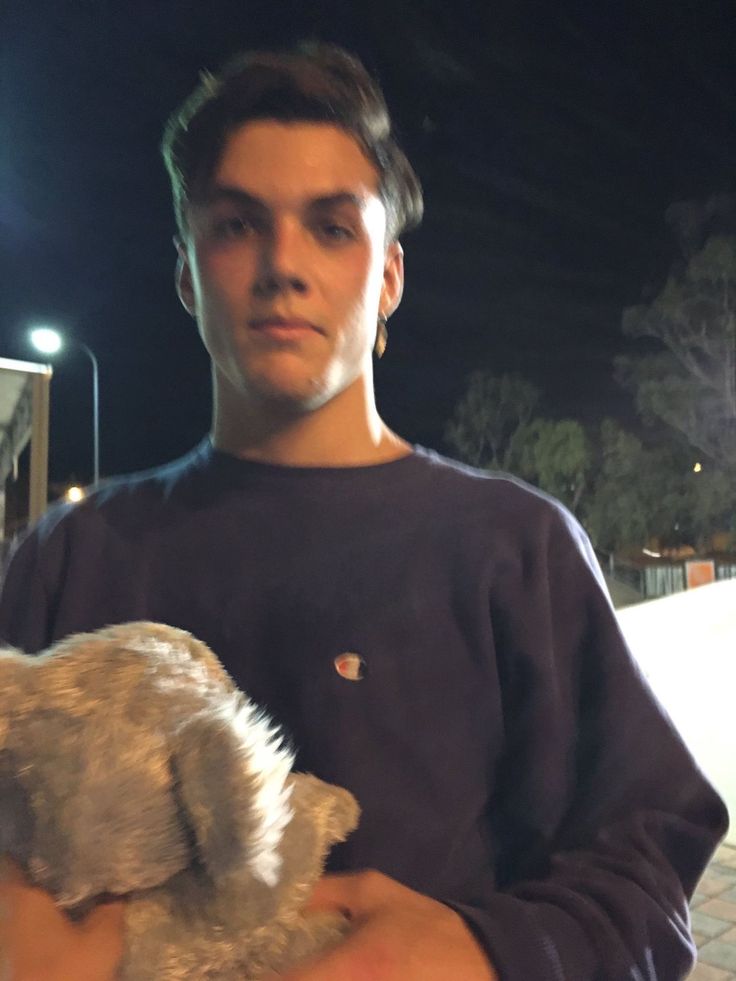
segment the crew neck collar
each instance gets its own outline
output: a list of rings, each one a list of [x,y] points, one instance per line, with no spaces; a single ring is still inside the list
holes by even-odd
[[[206,435],[195,451],[202,465],[210,465],[233,473],[270,474],[277,476],[342,475],[351,475],[373,473],[386,473],[393,470],[400,471],[412,466],[417,456],[423,452],[422,448],[410,443],[409,452],[390,460],[356,465],[313,465],[307,466],[258,461],[240,457],[215,447],[210,435]]]

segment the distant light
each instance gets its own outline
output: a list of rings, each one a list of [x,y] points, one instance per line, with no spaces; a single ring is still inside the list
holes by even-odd
[[[693,472],[698,473],[702,472],[702,466],[700,462],[696,462],[693,467]]]
[[[659,558],[661,557],[661,553],[645,548],[643,548],[642,553],[650,557]]]
[[[76,484],[68,488],[65,493],[65,499],[70,502],[76,503],[84,499],[86,495],[84,489]]]
[[[31,342],[36,349],[42,353],[47,354],[55,354],[62,348],[62,338],[59,332],[52,328],[46,327],[39,327],[31,330],[30,335]]]

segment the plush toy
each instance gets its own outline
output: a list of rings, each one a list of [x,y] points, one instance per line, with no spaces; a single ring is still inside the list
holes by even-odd
[[[259,978],[268,971],[280,971],[337,941],[348,927],[340,915],[302,912],[331,844],[343,839],[357,824],[358,807],[351,794],[308,775],[290,773],[294,759],[267,718],[238,690],[210,650],[186,632],[159,624],[132,623],[69,638],[36,658],[10,650],[0,651],[0,853],[10,854],[73,915],[85,912],[99,897],[126,895],[126,948],[119,976],[127,981],[230,981]]]

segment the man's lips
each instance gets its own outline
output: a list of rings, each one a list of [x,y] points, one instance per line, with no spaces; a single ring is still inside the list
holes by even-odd
[[[305,333],[324,333],[318,326],[307,320],[295,317],[285,317],[273,315],[260,318],[251,319],[248,324],[253,330],[275,336],[294,336]]]

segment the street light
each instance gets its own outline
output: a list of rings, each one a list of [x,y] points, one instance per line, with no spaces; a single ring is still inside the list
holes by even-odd
[[[81,341],[75,340],[70,342],[83,350],[89,358],[92,364],[93,398],[93,414],[94,484],[99,483],[99,375],[97,358],[89,347]],[[64,339],[59,331],[50,327],[36,327],[30,331],[30,341],[39,352],[49,355],[57,354],[64,345]]]
[[[77,503],[84,499],[85,495],[84,489],[78,485],[70,485],[65,492],[64,497],[68,502]]]

